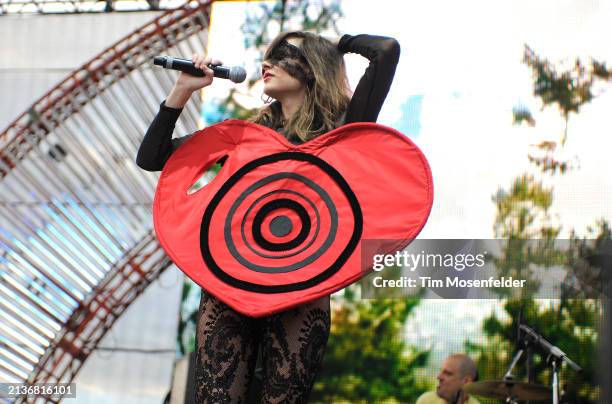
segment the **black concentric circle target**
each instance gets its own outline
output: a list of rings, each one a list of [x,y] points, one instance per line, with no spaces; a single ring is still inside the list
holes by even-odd
[[[254,271],[266,273],[281,273],[293,271],[301,268],[313,262],[327,251],[334,241],[337,232],[338,220],[337,209],[332,199],[326,191],[313,181],[299,174],[290,172],[281,172],[266,177],[256,182],[250,186],[237,198],[227,214],[224,229],[224,238],[229,250],[236,260],[246,267]],[[231,232],[231,222],[237,209],[245,198],[258,189],[271,182],[286,178],[290,178],[301,182],[315,191],[324,202],[330,214],[331,220],[331,224],[330,229],[326,238],[322,245],[312,254],[300,261],[287,266],[277,267],[269,267],[256,264],[249,261],[240,254],[234,242]]]
[[[283,152],[260,158],[252,161],[242,167],[225,182],[211,200],[203,215],[200,232],[200,246],[203,259],[212,273],[225,283],[240,289],[262,293],[280,293],[301,290],[314,286],[335,274],[348,259],[355,249],[361,237],[363,229],[363,219],[358,200],[348,184],[338,171],[321,159],[309,154],[297,152]],[[353,230],[349,240],[332,264],[311,278],[289,284],[275,285],[263,285],[236,278],[224,271],[213,258],[210,247],[210,224],[214,213],[219,204],[231,189],[248,173],[261,166],[283,160],[295,160],[309,162],[322,170],[331,177],[347,199],[353,215]],[[338,210],[329,194],[314,181],[300,174],[289,172],[279,172],[260,179],[243,191],[236,199],[227,213],[223,231],[224,240],[231,255],[246,268],[257,272],[278,273],[294,271],[314,262],[329,249],[335,238],[338,228]],[[256,190],[269,183],[284,178],[289,178],[300,182],[315,192],[325,205],[330,215],[330,229],[325,240],[317,250],[299,262],[282,267],[266,267],[249,261],[238,252],[231,233],[231,225],[234,214],[242,201]],[[281,198],[264,204],[256,214],[253,224],[253,238],[260,247],[270,251],[282,251],[299,246],[305,239],[310,229],[310,220],[303,206],[289,198]],[[295,212],[300,219],[301,230],[295,239],[283,243],[271,243],[261,235],[261,224],[266,215],[279,208],[287,208]]]
[[[296,255],[308,248],[316,239],[320,228],[320,215],[318,210],[314,203],[301,193],[288,189],[280,189],[268,192],[258,197],[249,207],[245,213],[241,225],[241,231],[242,239],[246,247],[250,249],[255,254],[265,258],[284,258]],[[253,246],[249,242],[247,239],[245,229],[247,218],[254,207],[257,206],[258,202],[269,196],[276,194],[288,194],[297,196],[306,202],[314,213],[316,218],[316,226],[313,235],[309,241],[300,248],[294,251],[283,254],[266,254],[258,250]]]
[[[265,204],[257,213],[253,221],[252,228],[253,237],[259,246],[268,250],[275,251],[282,251],[294,248],[300,245],[306,238],[310,231],[311,225],[309,216],[305,208],[298,203],[290,199],[283,198],[274,200]],[[300,233],[296,237],[289,241],[280,243],[276,243],[269,241],[262,236],[262,224],[265,217],[271,212],[280,208],[287,208],[293,210],[300,217],[301,223]]]

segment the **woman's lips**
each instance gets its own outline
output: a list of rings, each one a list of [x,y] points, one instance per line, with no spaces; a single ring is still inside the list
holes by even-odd
[[[263,76],[263,80],[266,81],[266,79],[270,79],[268,78],[272,77],[274,76],[270,73],[265,73]]]

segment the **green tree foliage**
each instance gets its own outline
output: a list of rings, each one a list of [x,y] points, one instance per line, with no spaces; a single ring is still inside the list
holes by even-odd
[[[509,190],[499,189],[493,200],[496,205],[497,211],[494,228],[495,237],[508,239],[549,237],[555,238],[561,229],[551,224],[551,220],[549,212],[553,200],[552,189],[544,187],[541,182],[536,181],[532,175],[524,174],[514,180]]]
[[[527,281],[524,288],[500,288],[494,290],[499,296],[517,298],[526,298],[534,296],[540,286],[540,282],[533,276],[533,267],[538,271],[562,262],[563,257],[561,253],[555,250],[554,241],[561,229],[552,222],[549,211],[553,198],[551,189],[545,187],[532,176],[525,174],[515,179],[509,190],[499,189],[493,199],[497,209],[494,227],[495,238],[506,240],[503,244],[501,256],[492,258],[499,275]]]
[[[609,82],[612,77],[611,72],[603,61],[591,60],[587,63],[577,58],[572,63],[565,63],[569,67],[562,68],[537,54],[533,49],[525,44],[523,61],[532,71],[534,79],[533,94],[541,100],[543,109],[553,106],[557,108],[564,122],[564,128],[560,136],[536,145],[537,153],[529,155],[529,160],[544,172],[555,173],[564,173],[577,165],[570,161],[558,160],[554,153],[564,146],[568,136],[568,123],[571,116],[579,113],[581,107],[593,101],[599,94],[594,88],[599,84]],[[523,106],[514,107],[514,123],[518,125],[525,123],[532,127],[536,127],[536,121],[531,110]]]
[[[182,291],[177,334],[177,350],[181,357],[182,356],[195,350],[195,341],[198,307],[197,303],[199,302],[200,295],[199,290],[199,286],[192,281],[188,279],[184,281]]]
[[[602,306],[600,300],[590,299],[575,299],[573,291],[564,291],[558,300],[537,300],[531,295],[512,296],[500,294],[509,298],[504,305],[508,320],[493,314],[483,322],[483,329],[488,341],[483,344],[467,343],[467,349],[478,357],[479,370],[482,380],[497,380],[502,378],[516,350],[518,320],[522,309],[522,321],[535,329],[581,365],[585,371],[578,374],[565,366],[562,376],[562,386],[572,403],[596,404],[599,396],[599,388],[596,379],[599,326],[602,315]],[[597,229],[589,236],[581,239],[572,233],[569,250],[557,251],[548,244],[558,236],[559,228],[546,219],[552,202],[552,189],[546,189],[532,177],[524,175],[516,179],[508,191],[498,191],[496,198],[497,212],[495,227],[496,235],[507,240],[507,247],[495,262],[501,273],[516,276],[538,286],[536,281],[530,278],[527,269],[534,265],[545,266],[568,263],[574,268],[576,263],[591,257],[606,240],[610,240],[610,229],[606,222],[599,222]],[[533,364],[534,381],[540,384],[550,385],[551,373],[545,357],[535,354]],[[525,365],[515,369],[514,377],[526,381]],[[583,270],[588,274],[592,273],[592,266],[588,266]],[[596,283],[591,279],[583,278],[584,282]],[[549,254],[544,255],[540,252],[546,250]]]
[[[494,226],[496,236],[508,240],[508,247],[495,263],[502,272],[522,271],[533,265],[564,263],[579,280],[578,287],[563,287],[559,300],[537,300],[530,296],[509,296],[504,306],[508,318],[500,318],[493,313],[482,325],[488,342],[481,344],[468,343],[467,349],[478,356],[479,370],[483,380],[500,379],[504,374],[516,350],[517,328],[521,312],[523,322],[533,328],[575,360],[584,368],[579,375],[565,365],[562,372],[562,387],[568,402],[589,404],[598,402],[600,390],[596,380],[599,334],[599,327],[602,321],[602,302],[598,299],[580,299],[586,287],[595,287],[600,293],[605,291],[604,269],[592,263],[604,244],[610,243],[610,228],[606,221],[600,220],[595,227],[588,229],[588,236],[581,238],[572,230],[568,248],[563,251],[553,250],[553,254],[545,257],[548,261],[542,262],[543,257],[529,240],[538,239],[539,245],[548,248],[558,235],[561,227],[552,223],[549,213],[553,200],[553,187],[546,188],[531,176],[524,174],[516,179],[508,190],[499,190],[494,198],[497,208],[497,214]],[[592,86],[598,81],[610,81],[610,73],[604,63],[592,60],[589,66],[577,59],[570,69],[560,69],[525,46],[524,62],[532,69],[534,76],[534,93],[542,102],[544,108],[555,104],[565,125],[559,144],[563,147],[567,138],[567,123],[571,115],[579,113],[581,107],[596,97]],[[558,161],[554,154],[558,147],[558,141],[545,141],[536,146],[545,154],[541,156],[529,155],[529,160],[545,174],[564,174],[570,166],[569,161]],[[533,358],[533,377],[538,384],[550,385],[551,373],[546,357],[536,353]],[[530,111],[523,107],[514,109],[515,123],[536,126],[536,120]],[[525,361],[514,372],[515,378],[526,380]]]
[[[580,238],[573,230],[570,237],[570,246],[567,259],[568,263],[572,268],[578,283],[576,287],[569,285],[563,292],[566,297],[584,297],[586,293],[591,294],[594,292],[600,293],[609,298],[612,292],[610,285],[611,278],[610,273],[611,269],[610,254],[612,250],[612,232],[609,224],[605,219],[600,219],[595,226],[589,226],[587,230],[589,236]]]
[[[502,378],[512,359],[515,352],[519,314],[522,308],[523,322],[535,329],[554,345],[558,347],[583,367],[583,372],[577,373],[567,366],[562,367],[561,385],[571,403],[582,404],[594,404],[598,402],[599,394],[599,387],[596,382],[596,377],[599,333],[596,326],[601,321],[602,309],[600,300],[577,299],[573,300],[565,299],[543,302],[531,299],[524,300],[508,300],[503,307],[510,319],[506,321],[493,314],[483,322],[483,330],[489,341],[485,345],[468,344],[467,349],[477,355],[481,380],[498,380]],[[550,368],[544,356],[537,353],[533,357],[533,375],[536,383],[550,386],[551,380]],[[524,357],[512,374],[517,380],[527,381],[526,362]]]
[[[297,0],[293,1],[282,0],[273,4],[267,3],[262,3],[259,12],[248,15],[242,30],[245,35],[245,48],[253,47],[260,48],[270,43],[273,38],[271,34],[271,27],[275,31],[304,30],[312,31],[317,33],[332,30],[337,34],[338,30],[336,22],[343,14],[341,10],[341,2],[336,0],[328,1]]]
[[[321,371],[314,386],[310,401],[326,403],[399,403],[414,402],[427,388],[417,381],[416,371],[426,365],[430,353],[408,346],[404,341],[403,331],[410,315],[419,302],[418,298],[404,299],[361,299],[357,297],[358,292],[357,285],[347,287],[342,297],[334,296],[332,319],[332,328]]]

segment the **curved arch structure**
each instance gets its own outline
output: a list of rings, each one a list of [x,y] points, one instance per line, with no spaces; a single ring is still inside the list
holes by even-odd
[[[155,11],[173,9],[183,4],[184,0],[106,0],[102,1],[90,0],[0,0],[0,16],[4,15],[21,14],[72,14],[132,11]]]
[[[158,174],[145,172],[136,166],[135,157],[141,140],[161,101],[171,88],[173,72],[151,67],[153,55],[164,54],[179,56],[203,51],[210,19],[210,1],[199,0],[167,12],[102,52],[48,92],[0,134],[0,311],[5,325],[0,332],[0,382],[39,383],[70,382],[106,332],[130,304],[170,263],[153,234],[151,206]],[[177,130],[186,134],[196,130],[199,114],[194,103],[188,103],[177,123]],[[24,397],[21,402],[58,402],[62,398]]]

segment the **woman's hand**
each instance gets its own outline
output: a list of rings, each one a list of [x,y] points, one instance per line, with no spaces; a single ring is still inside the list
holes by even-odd
[[[210,85],[213,80],[213,70],[206,66],[209,64],[219,65],[223,63],[218,60],[203,56],[203,55],[194,54],[192,57],[195,67],[204,70],[205,76],[201,77],[193,76],[185,72],[181,72],[177,80],[177,85],[181,86],[186,89],[191,91],[195,91]]]
[[[214,71],[207,66],[208,64],[221,65],[222,61],[201,55],[195,54],[191,57],[195,67],[204,71],[205,75],[201,77],[194,76],[184,72],[181,72],[171,92],[167,98],[165,104],[167,107],[174,108],[183,108],[193,92],[208,86],[212,83]]]

